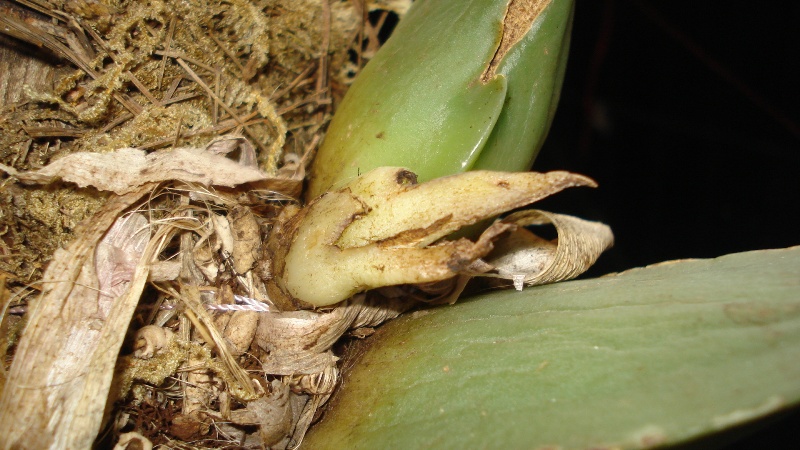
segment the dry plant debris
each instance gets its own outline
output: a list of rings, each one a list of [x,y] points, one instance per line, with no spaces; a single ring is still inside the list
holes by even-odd
[[[439,282],[465,274],[475,274],[477,261],[492,250],[494,241],[507,232],[516,230],[518,222],[512,220],[500,221],[487,228],[475,242],[465,238],[453,240],[442,239],[454,232],[480,221],[529,204],[569,187],[595,185],[591,179],[567,172],[529,173],[512,173],[473,171],[417,184],[415,174],[401,168],[384,167],[369,172],[340,189],[322,195],[292,217],[283,221],[279,230],[271,234],[267,246],[273,258],[273,276],[267,286],[271,299],[285,309],[331,306],[366,290],[395,285]],[[540,283],[558,281],[585,271],[612,241],[610,230],[603,225],[585,223],[585,227],[568,227],[565,219],[555,224],[561,233],[560,247],[570,247],[560,252],[546,252],[549,257],[562,256],[544,264],[547,270],[535,274],[530,267],[518,267],[511,277],[521,275],[524,281]],[[496,278],[511,272],[498,257],[492,269]],[[588,238],[600,245],[583,245]],[[562,258],[569,254],[576,254],[576,258]],[[489,268],[482,263],[480,273]]]
[[[246,1],[124,2],[0,1],[0,31],[46,50],[72,66],[52,69],[53,89],[31,88],[0,108],[0,171],[7,175],[2,181],[0,284],[0,347],[7,363],[0,367],[0,435],[6,448],[88,448],[96,444],[121,448],[296,448],[334,390],[341,368],[334,348],[343,336],[366,337],[375,327],[422,303],[455,302],[472,276],[490,277],[518,287],[570,278],[586,269],[613,240],[604,225],[539,211],[519,212],[493,224],[479,238],[447,240],[450,233],[464,226],[532,202],[570,186],[593,186],[588,178],[564,172],[541,174],[471,173],[418,185],[406,169],[382,168],[303,206],[299,201],[305,172],[334,106],[354,74],[378,47],[378,31],[390,11],[402,15],[410,2]],[[553,223],[559,238],[551,241],[538,238],[522,226]],[[325,272],[326,268],[377,268],[361,278]],[[440,203],[421,200],[426,195],[443,199]],[[454,212],[450,205],[473,199]],[[316,257],[322,266],[302,263]]]
[[[367,7],[360,2],[323,2],[316,0],[274,0],[265,2],[196,0],[184,2],[146,1],[1,1],[0,6],[0,32],[11,37],[0,40],[1,69],[0,74],[0,163],[19,171],[34,170],[73,152],[105,153],[123,148],[150,150],[171,147],[202,147],[213,137],[228,134],[245,135],[257,149],[259,168],[273,175],[287,157],[307,163],[330,117],[332,107],[364,62],[361,42],[371,35],[377,38],[366,18]],[[57,184],[41,190],[7,185],[0,194],[0,230],[3,234],[4,257],[0,259],[0,269],[29,282],[42,277],[41,269],[58,246],[67,244],[77,223],[89,216],[103,203],[103,195]],[[41,63],[47,57],[60,65]]]

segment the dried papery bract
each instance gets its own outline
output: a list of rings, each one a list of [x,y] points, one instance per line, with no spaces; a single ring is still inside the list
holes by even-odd
[[[268,285],[272,298],[282,297],[287,304],[293,301],[318,307],[335,304],[359,292],[384,286],[433,282],[454,277],[492,249],[492,240],[513,225],[499,223],[492,227],[476,243],[466,239],[447,241],[442,238],[463,227],[539,200],[565,188],[576,186],[594,186],[594,182],[586,177],[566,172],[535,173],[471,172],[417,184],[414,174],[403,168],[380,168],[362,176],[343,188],[321,196],[284,223],[282,228],[272,233],[268,245],[275,253],[274,277]]]
[[[525,210],[510,215],[502,221],[519,225],[518,234],[527,233],[525,237],[509,244],[510,239],[501,242],[495,252],[487,257],[487,261],[494,266],[499,276],[506,279],[521,275],[523,283],[528,286],[544,284],[571,279],[581,274],[593,265],[599,255],[613,245],[614,238],[610,228],[605,224],[589,221],[575,217],[538,210]],[[559,237],[554,242],[542,240],[522,227],[532,225],[554,225]],[[538,257],[545,254],[545,258]]]
[[[95,262],[95,248],[120,214],[152,189],[153,185],[145,185],[138,190],[112,199],[95,216],[93,221],[83,224],[75,241],[68,247],[57,252],[45,276],[44,283],[47,287],[30,312],[30,320],[19,346],[0,400],[0,434],[9,446],[32,448],[89,448],[99,430],[111,383],[116,358],[132,314],[147,278],[146,265],[153,256],[151,245],[123,277],[131,280],[123,295],[116,297],[100,294]]]

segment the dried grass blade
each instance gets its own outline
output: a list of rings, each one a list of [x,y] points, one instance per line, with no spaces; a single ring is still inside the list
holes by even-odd
[[[243,400],[251,400],[257,397],[255,390],[246,372],[240,367],[231,353],[223,336],[214,324],[213,320],[207,310],[203,307],[197,286],[182,285],[179,297],[188,308],[187,313],[195,326],[201,331],[205,338],[216,346],[217,353],[229,375],[239,386],[228,386],[233,393]]]

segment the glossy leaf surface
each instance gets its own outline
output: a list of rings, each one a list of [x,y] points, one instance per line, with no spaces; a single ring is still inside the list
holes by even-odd
[[[415,2],[391,37],[361,72],[337,111],[313,165],[307,198],[311,199],[332,188],[338,188],[360,175],[378,167],[389,166],[405,167],[418,174],[421,182],[472,169],[490,138],[494,148],[505,148],[499,160],[488,159],[481,168],[510,171],[527,170],[546,132],[558,94],[552,90],[559,89],[567,50],[558,46],[566,37],[573,0],[533,0],[522,2],[546,7],[527,35],[509,50],[492,76],[484,77],[502,41],[508,0],[427,0]],[[498,136],[491,139],[497,120],[503,116]]]

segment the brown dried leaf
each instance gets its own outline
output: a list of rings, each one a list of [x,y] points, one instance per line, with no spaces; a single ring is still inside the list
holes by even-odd
[[[153,185],[144,185],[136,191],[112,199],[101,208],[90,221],[83,223],[76,232],[77,238],[67,248],[57,250],[42,282],[45,289],[30,311],[30,320],[18,347],[0,403],[0,433],[7,445],[29,448],[90,448],[100,428],[118,353],[131,317],[147,277],[146,261],[152,255],[146,252],[138,265],[126,294],[119,298],[100,295],[94,256],[96,246],[120,214],[152,189]]]
[[[74,183],[81,187],[92,186],[100,190],[112,191],[120,195],[134,191],[144,184],[174,180],[210,185],[230,187],[252,182],[259,182],[260,186],[287,195],[293,195],[299,188],[300,181],[270,177],[255,167],[242,165],[223,156],[209,152],[204,149],[183,147],[147,154],[142,149],[124,148],[108,153],[73,153],[55,161],[39,170],[26,172],[18,172],[12,168],[0,164],[0,169],[26,184],[47,184],[59,179]]]

